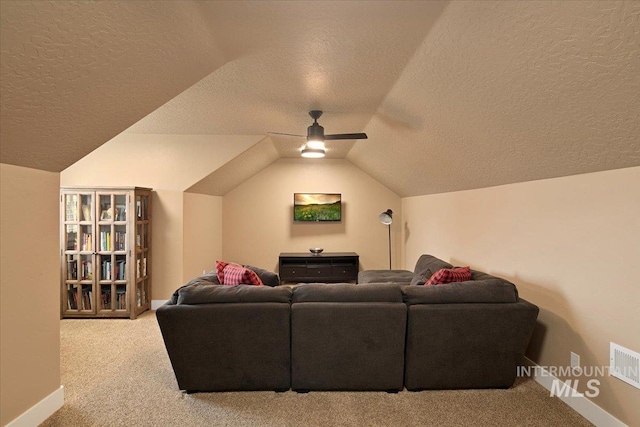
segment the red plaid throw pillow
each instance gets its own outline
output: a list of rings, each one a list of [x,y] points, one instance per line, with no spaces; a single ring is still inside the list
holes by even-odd
[[[465,267],[460,267],[449,269],[441,269],[432,275],[425,285],[435,285],[456,282],[461,282],[471,280],[471,276],[470,267],[469,266]]]
[[[225,285],[231,285],[233,286],[241,284],[245,284],[257,286],[264,286],[258,275],[253,271],[245,268],[237,264],[227,263],[227,265],[223,267],[223,277],[224,281],[222,283]]]
[[[216,271],[218,279],[220,283],[220,284],[224,284],[224,269],[229,263],[221,261],[216,261]]]

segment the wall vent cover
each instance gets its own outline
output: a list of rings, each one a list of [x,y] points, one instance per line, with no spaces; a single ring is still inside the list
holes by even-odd
[[[623,347],[614,343],[610,342],[610,375],[622,380],[635,387],[640,389],[640,354]]]

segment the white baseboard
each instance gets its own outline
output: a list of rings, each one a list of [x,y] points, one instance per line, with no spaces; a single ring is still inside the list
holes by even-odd
[[[572,388],[572,392],[570,396],[556,396],[561,400],[597,427],[629,427],[622,422],[580,393]],[[551,392],[553,381],[562,381],[548,372],[548,370],[536,364],[536,363],[525,357],[525,363],[531,366],[537,367],[533,372],[533,379]],[[539,373],[538,369],[543,372]]]
[[[52,393],[33,406],[15,419],[7,424],[6,427],[34,427],[39,425],[64,405],[64,387],[60,386],[57,390]]]
[[[151,310],[155,311],[156,310],[161,306],[165,304],[168,300],[151,300]]]

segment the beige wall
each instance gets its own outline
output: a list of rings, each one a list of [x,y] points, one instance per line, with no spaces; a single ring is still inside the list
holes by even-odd
[[[60,388],[60,347],[59,229],[59,174],[4,164],[0,164],[0,252],[1,256],[0,277],[0,387],[0,425],[5,425]]]
[[[90,186],[140,186],[166,190],[183,191],[208,175],[265,137],[264,136],[204,135],[175,135],[133,134],[123,133],[109,141],[61,172],[61,186],[79,185]],[[117,164],[117,169],[112,168]]]
[[[184,193],[184,230],[183,234],[184,240],[183,283],[201,274],[204,270],[209,271],[215,269],[215,261],[222,258],[222,197],[188,193]]]
[[[152,204],[152,300],[165,300],[169,299],[174,290],[183,285],[183,252],[184,248],[183,231],[183,193],[180,191],[158,190],[153,192]]]
[[[527,353],[528,357],[542,366],[570,366],[570,350],[580,354],[582,366],[609,366],[609,340],[640,353],[640,287],[638,271],[640,264],[640,167],[466,191],[402,199],[406,247],[406,264],[411,267],[422,253],[430,253],[458,265],[468,265],[506,278],[517,284],[522,297],[538,305],[540,309],[537,328]],[[640,390],[612,377],[601,378],[600,395],[593,399],[596,404],[629,425],[640,425]],[[580,391],[584,391],[585,382],[583,378]]]
[[[276,271],[279,252],[307,252],[310,247],[322,247],[327,252],[357,252],[360,256],[360,269],[388,269],[388,239],[387,228],[378,221],[378,214],[390,207],[398,219],[401,215],[401,200],[398,196],[346,160],[332,159],[313,160],[301,159],[280,159],[224,196],[223,201],[223,255],[225,260],[254,265]],[[343,220],[339,223],[293,223],[293,196],[294,192],[333,192],[342,194],[343,210]],[[398,265],[397,258],[400,237],[400,221],[392,223],[394,265]]]

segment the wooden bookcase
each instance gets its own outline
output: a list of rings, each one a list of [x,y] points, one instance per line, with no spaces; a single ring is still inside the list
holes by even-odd
[[[61,317],[126,317],[133,319],[151,306],[151,189],[135,187],[83,188],[75,187],[62,187],[60,200],[61,240]]]

